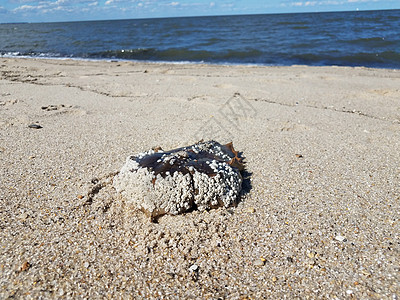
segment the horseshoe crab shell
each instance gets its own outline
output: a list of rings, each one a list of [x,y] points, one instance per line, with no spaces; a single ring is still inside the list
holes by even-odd
[[[241,190],[242,180],[241,172],[244,168],[244,164],[231,143],[223,145],[215,141],[198,142],[193,145],[168,151],[164,151],[160,148],[128,157],[120,172],[114,178],[113,185],[118,192],[153,219],[165,214],[175,215],[196,209],[200,211],[223,206],[227,207],[236,204]]]

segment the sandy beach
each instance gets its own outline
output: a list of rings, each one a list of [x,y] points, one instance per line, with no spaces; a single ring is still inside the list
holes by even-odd
[[[400,70],[341,67],[281,67],[163,64],[109,61],[45,60],[0,58],[0,299],[60,298],[170,299],[400,299]],[[193,144],[201,139],[233,144],[245,157],[247,174],[241,199],[237,207],[215,209],[204,212],[195,211],[177,216],[164,215],[155,223],[117,194],[112,183],[114,175],[120,170],[128,156],[160,146],[167,150]]]

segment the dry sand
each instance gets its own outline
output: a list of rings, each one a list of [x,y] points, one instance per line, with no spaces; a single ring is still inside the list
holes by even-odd
[[[399,299],[400,293],[400,71],[341,67],[269,67],[160,64],[58,60],[8,59],[1,58],[0,63],[0,298],[61,298],[246,299],[318,298]],[[158,224],[150,222],[145,216],[118,196],[112,186],[113,175],[122,167],[127,156],[159,146],[167,150],[188,145],[202,138],[232,143],[245,155],[249,174],[242,199],[237,207],[161,217]],[[27,127],[32,124],[41,125],[39,129]]]

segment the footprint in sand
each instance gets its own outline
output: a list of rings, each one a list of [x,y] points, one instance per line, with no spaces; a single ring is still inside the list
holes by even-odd
[[[44,111],[50,112],[51,111],[56,111],[58,115],[59,114],[63,114],[68,113],[82,115],[86,114],[86,111],[84,110],[79,109],[79,107],[78,106],[66,105],[62,104],[56,105],[50,104],[52,105],[43,106],[40,108]]]
[[[66,108],[72,108],[72,106],[71,105],[67,106],[63,104],[59,105],[54,105],[42,106],[41,109],[47,111],[51,111],[60,110]]]
[[[0,106],[8,106],[13,105],[18,103],[19,101],[15,99],[11,99],[13,100],[0,101]]]

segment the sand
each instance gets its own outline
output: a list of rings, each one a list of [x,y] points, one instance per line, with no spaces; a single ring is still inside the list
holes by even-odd
[[[275,299],[316,298],[399,299],[400,292],[400,70],[335,67],[286,67],[230,66],[93,61],[16,59],[0,58],[0,299],[17,298],[231,299]],[[247,174],[240,203],[236,207],[162,217],[154,224],[140,211],[128,204],[112,187],[112,179],[125,162],[127,156],[159,146],[165,149],[173,149],[191,144],[203,138],[232,143],[245,156]]]

